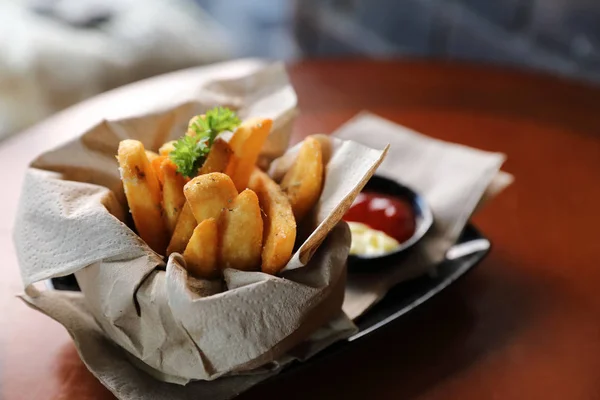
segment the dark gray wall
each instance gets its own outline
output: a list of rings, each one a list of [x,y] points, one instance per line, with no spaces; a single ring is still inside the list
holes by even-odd
[[[472,60],[521,66],[593,81],[600,82],[600,0],[296,0],[196,0],[211,14],[229,28],[241,41],[240,55],[255,55],[289,59],[307,56],[325,56],[355,54],[377,57],[386,56],[413,56]]]

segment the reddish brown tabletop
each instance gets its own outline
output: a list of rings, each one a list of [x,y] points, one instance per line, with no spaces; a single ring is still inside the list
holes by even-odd
[[[366,109],[434,137],[508,154],[505,170],[516,175],[516,183],[474,218],[475,224],[492,240],[494,249],[486,260],[463,280],[379,334],[354,345],[350,350],[308,369],[255,388],[240,397],[244,399],[367,398],[413,399],[600,399],[600,225],[600,89],[548,77],[488,67],[424,62],[323,61],[302,63],[289,67],[298,94],[301,113],[295,131],[295,141],[308,133],[329,132],[361,110]],[[20,303],[13,295],[22,289],[10,234],[22,175],[28,159],[60,140],[64,126],[76,124],[115,106],[115,97],[133,102],[150,85],[170,86],[186,80],[183,72],[111,92],[53,117],[47,124],[0,143],[1,205],[0,243],[3,259],[0,278],[0,397],[4,400],[31,399],[106,399],[113,397],[84,367],[63,327]]]

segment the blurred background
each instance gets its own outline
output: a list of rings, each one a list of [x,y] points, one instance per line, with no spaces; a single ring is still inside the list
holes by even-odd
[[[245,0],[0,0],[0,138],[19,131],[53,113],[93,95],[130,82],[173,70],[241,57],[262,57],[292,61],[305,58],[354,56],[377,58],[403,57],[464,60],[532,69],[585,81],[596,86],[600,81],[600,1],[592,0]]]

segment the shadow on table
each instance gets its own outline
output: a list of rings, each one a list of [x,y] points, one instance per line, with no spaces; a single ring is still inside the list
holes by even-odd
[[[539,300],[540,278],[522,272],[528,270],[515,266],[514,262],[493,251],[489,258],[463,280],[384,330],[355,343],[352,348],[326,358],[311,366],[278,377],[254,388],[242,395],[240,399],[280,399],[282,395],[287,400],[305,398],[372,398],[390,398],[407,399],[416,398],[431,390],[452,376],[470,368],[487,355],[509,344],[513,338],[530,325],[542,306]]]
[[[87,368],[79,356],[73,343],[69,342],[63,346],[57,356],[57,364],[58,378],[61,382],[60,391],[55,399],[87,399],[102,400],[115,399],[111,392],[100,383]]]

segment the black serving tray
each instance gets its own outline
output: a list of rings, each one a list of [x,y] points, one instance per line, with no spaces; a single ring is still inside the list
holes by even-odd
[[[325,358],[330,358],[352,346],[355,341],[365,338],[376,331],[381,330],[392,325],[404,315],[438,294],[463,276],[485,258],[491,248],[491,242],[470,223],[465,228],[457,242],[448,252],[445,260],[438,265],[435,276],[426,276],[400,284],[391,289],[384,298],[366,313],[354,322],[360,330],[348,339],[336,343],[304,362],[294,362],[279,374],[261,383],[266,384],[271,381],[312,366]]]
[[[489,252],[491,248],[491,242],[472,225],[467,225],[457,242],[448,252],[444,261],[437,266],[435,276],[426,276],[397,285],[389,291],[382,301],[377,304],[357,321],[355,322],[359,328],[359,332],[350,338],[350,342],[361,338],[378,329],[382,328],[436,295],[449,286],[478,264]]]
[[[278,375],[290,373],[294,370],[309,367],[323,358],[331,356],[351,345],[354,341],[359,340],[378,330],[383,329],[393,323],[401,317],[436,295],[459,279],[474,267],[490,252],[491,242],[472,225],[467,225],[457,242],[448,252],[445,260],[437,266],[435,276],[426,276],[400,284],[391,289],[383,299],[355,322],[359,329],[357,333],[345,340],[337,343],[304,362],[300,363],[293,363]],[[50,286],[56,290],[80,290],[73,275],[63,277],[51,279]]]

